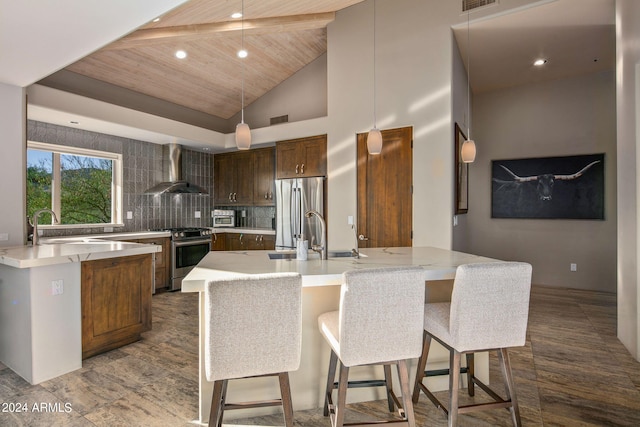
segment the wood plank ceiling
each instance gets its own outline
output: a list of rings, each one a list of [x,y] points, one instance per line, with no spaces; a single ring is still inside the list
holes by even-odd
[[[247,106],[327,51],[326,25],[334,19],[336,11],[358,3],[363,0],[244,0],[244,20],[231,18],[231,14],[241,10],[241,0],[192,0],[166,14],[157,22],[152,22],[75,63],[68,66],[66,70],[227,120],[240,111],[243,67],[244,60],[244,102]],[[236,56],[243,43],[243,32],[245,49],[250,53],[246,59],[241,60]],[[175,57],[176,50],[184,50],[188,55],[183,61]]]

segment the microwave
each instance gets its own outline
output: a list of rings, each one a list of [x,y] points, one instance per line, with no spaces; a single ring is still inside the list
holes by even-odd
[[[235,210],[223,210],[215,209],[213,216],[213,227],[235,227]]]

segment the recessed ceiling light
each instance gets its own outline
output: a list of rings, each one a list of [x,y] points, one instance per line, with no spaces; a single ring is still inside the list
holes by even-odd
[[[176,50],[175,56],[179,59],[183,59],[187,57],[187,53],[186,52],[182,50],[178,50],[177,52]]]
[[[547,60],[545,59],[538,59],[532,64],[535,66],[541,66],[547,63]]]
[[[154,22],[155,23],[160,21],[160,17],[155,18],[152,22]]]
[[[242,49],[238,51],[237,56],[240,58],[246,58],[248,56],[248,52],[244,49]]]
[[[242,13],[238,12],[234,12],[231,16],[231,18],[236,19],[238,19],[242,17],[243,16]]]

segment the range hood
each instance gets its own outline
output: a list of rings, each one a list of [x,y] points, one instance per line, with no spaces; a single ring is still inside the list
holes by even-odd
[[[188,182],[182,179],[182,148],[180,144],[170,143],[168,147],[169,175],[169,180],[158,184],[145,191],[145,194],[170,194],[179,193],[202,194],[208,194],[206,190],[199,186]]]

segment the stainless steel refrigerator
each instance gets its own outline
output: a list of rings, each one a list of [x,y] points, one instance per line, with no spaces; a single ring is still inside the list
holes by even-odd
[[[322,238],[320,221],[315,217],[306,218],[304,213],[310,210],[315,210],[324,216],[323,203],[323,177],[316,177],[312,178],[282,179],[275,181],[276,185],[276,250],[296,249],[296,239],[301,238],[308,240],[309,247],[321,243]]]

